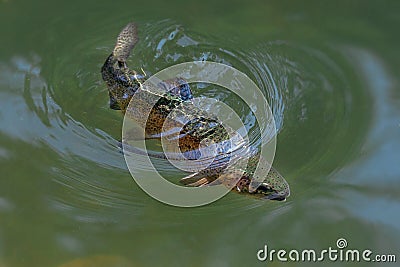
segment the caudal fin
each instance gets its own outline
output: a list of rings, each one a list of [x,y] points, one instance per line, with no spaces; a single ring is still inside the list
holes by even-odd
[[[129,56],[131,51],[137,42],[138,41],[137,28],[136,24],[132,22],[125,26],[118,36],[117,41],[115,47],[113,51],[113,55],[117,60],[124,63]]]

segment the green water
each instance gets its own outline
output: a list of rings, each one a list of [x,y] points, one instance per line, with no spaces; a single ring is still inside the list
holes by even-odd
[[[256,253],[266,244],[272,249],[335,249],[337,238],[346,238],[349,248],[370,249],[376,254],[395,254],[400,258],[400,95],[399,80],[400,59],[399,46],[400,6],[398,1],[309,1],[305,4],[295,1],[231,1],[171,2],[163,1],[63,1],[35,1],[1,0],[0,5],[0,167],[0,266],[57,266],[76,259],[104,255],[112,259],[123,258],[134,266],[282,266],[282,262],[259,262]],[[130,20],[138,21],[140,40],[129,62],[130,66],[152,73],[177,63],[194,60],[206,60],[226,63],[244,72],[256,82],[268,98],[280,131],[274,164],[290,183],[292,194],[285,203],[261,201],[231,193],[218,201],[204,207],[188,209],[167,206],[149,197],[135,184],[128,171],[123,156],[117,146],[121,133],[122,115],[108,108],[107,88],[101,80],[100,68],[113,47],[116,34]],[[213,97],[223,100],[240,111],[240,107],[229,94],[195,87],[195,95]],[[252,118],[245,109],[241,114],[247,126],[251,126]],[[396,264],[359,263],[358,266],[396,266]],[[350,266],[357,263],[326,262],[338,266]],[[291,262],[292,266],[313,264]]]

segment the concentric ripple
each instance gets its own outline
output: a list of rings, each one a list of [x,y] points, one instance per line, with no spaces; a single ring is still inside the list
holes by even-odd
[[[312,187],[318,183],[318,179],[328,175],[352,154],[343,155],[345,149],[337,143],[356,145],[362,140],[355,141],[354,136],[360,136],[366,125],[366,111],[357,103],[364,102],[368,98],[353,78],[353,71],[341,53],[332,47],[312,47],[280,41],[274,41],[238,49],[238,44],[227,39],[198,34],[170,21],[161,21],[152,23],[139,23],[140,40],[131,55],[128,64],[131,69],[144,72],[149,75],[174,64],[195,60],[212,61],[229,65],[247,74],[262,90],[270,105],[279,131],[277,153],[279,171],[296,187],[296,181],[306,179]],[[9,99],[4,105],[10,105],[9,109],[3,110],[2,118],[16,118],[3,113],[16,111],[31,122],[2,130],[3,134],[12,136],[28,142],[37,142],[49,147],[63,159],[59,166],[54,166],[49,172],[55,173],[55,189],[50,197],[56,206],[91,207],[141,206],[146,202],[144,193],[133,185],[118,146],[122,124],[122,114],[109,109],[107,89],[101,78],[100,68],[112,49],[115,38],[121,25],[99,27],[95,26],[85,39],[68,43],[54,51],[39,55],[16,57],[0,65],[2,76],[18,75],[14,80],[8,80],[10,91],[2,92],[2,99]],[[194,95],[214,98],[227,104],[239,114],[249,134],[250,143],[256,144],[269,133],[260,133],[251,110],[234,93],[209,84],[191,84]],[[254,207],[254,202],[242,198],[228,197],[224,205],[239,205],[245,208]],[[166,165],[161,164],[157,167],[168,176],[174,176],[175,171]],[[19,102],[18,97],[10,92],[22,89],[23,104],[11,106],[13,102]],[[293,159],[291,149],[304,150],[304,157]],[[71,191],[71,202],[61,204],[65,190]],[[325,169],[326,173],[312,173],[312,168]],[[66,168],[70,171],[62,173],[58,170]],[[307,178],[300,176],[311,170]],[[310,128],[318,123],[319,129]],[[356,118],[353,114],[364,114]],[[16,80],[25,82],[20,85]],[[3,76],[1,81],[7,81]]]

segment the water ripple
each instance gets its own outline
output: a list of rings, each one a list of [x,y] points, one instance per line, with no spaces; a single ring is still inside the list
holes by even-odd
[[[144,195],[136,186],[126,189],[126,184],[131,183],[128,179],[121,183],[121,177],[129,177],[118,143],[120,138],[122,115],[108,108],[108,99],[106,86],[101,79],[100,68],[114,45],[114,40],[119,28],[104,25],[88,33],[89,38],[78,42],[72,41],[56,51],[50,51],[44,55],[19,56],[0,64],[0,81],[11,89],[1,92],[2,106],[0,115],[12,127],[2,127],[2,133],[32,144],[46,144],[62,158],[61,165],[50,170],[59,189],[51,199],[63,203],[62,189],[68,190],[70,199],[65,203],[55,206],[61,209],[78,207],[96,210],[99,205],[103,208],[121,207],[126,208],[130,205],[140,208],[145,202],[140,198]],[[355,144],[354,139],[359,139],[365,126],[365,113],[361,114],[362,118],[353,116],[359,111],[358,103],[367,101],[367,97],[351,79],[351,69],[343,57],[332,48],[317,48],[281,41],[268,42],[250,47],[238,47],[233,41],[195,33],[167,20],[154,23],[140,24],[140,40],[127,64],[133,69],[142,70],[149,75],[173,64],[196,60],[213,61],[230,65],[246,73],[259,87],[267,98],[273,112],[280,135],[285,141],[278,149],[288,156],[279,164],[287,169],[280,172],[289,174],[289,181],[299,178],[300,174],[318,166],[325,169],[327,176],[345,160],[341,156],[345,149],[336,145],[341,142]],[[232,92],[206,84],[193,84],[193,91],[196,96],[213,97],[231,106],[241,117],[253,141],[260,138],[253,114]],[[262,205],[242,198],[229,197],[223,204],[239,210],[254,209]],[[291,157],[293,147],[306,154],[299,160]],[[309,175],[309,183],[316,184],[321,175]],[[360,134],[350,137],[350,132],[357,128]]]

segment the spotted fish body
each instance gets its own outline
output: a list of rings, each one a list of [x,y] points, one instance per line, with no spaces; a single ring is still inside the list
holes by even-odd
[[[180,182],[188,186],[200,186],[218,184],[223,184],[234,187],[232,189],[240,193],[268,199],[283,200],[290,194],[289,187],[286,181],[275,169],[271,168],[264,181],[255,190],[250,187],[251,179],[260,157],[259,153],[254,151],[247,154],[248,160],[247,167],[240,171],[230,168],[227,164],[232,155],[231,150],[233,145],[240,139],[237,133],[220,123],[217,119],[206,112],[195,107],[190,103],[193,96],[189,86],[186,81],[180,78],[161,82],[154,88],[148,88],[141,86],[146,80],[146,76],[138,73],[128,68],[126,62],[130,52],[138,41],[136,24],[130,23],[119,34],[113,53],[107,58],[101,70],[102,76],[108,87],[110,100],[110,108],[120,110],[138,123],[144,130],[147,138],[159,138],[164,134],[179,128],[178,148],[175,142],[170,142],[170,150],[177,149],[184,154],[187,159],[197,159],[199,148],[210,143],[217,144],[218,158],[210,166],[203,170],[183,178]],[[135,105],[128,105],[134,96]],[[149,114],[149,118],[144,118],[143,114]],[[173,112],[173,119],[170,118],[171,112]],[[167,141],[167,149],[169,145]]]

